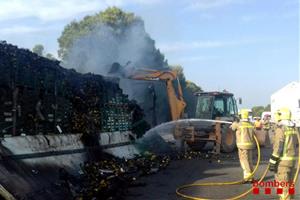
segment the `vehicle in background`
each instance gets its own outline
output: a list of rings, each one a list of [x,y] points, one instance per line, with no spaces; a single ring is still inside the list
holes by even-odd
[[[266,116],[270,116],[271,117],[272,116],[272,112],[268,111],[264,111],[266,112],[263,112],[261,116],[261,120],[263,120]]]

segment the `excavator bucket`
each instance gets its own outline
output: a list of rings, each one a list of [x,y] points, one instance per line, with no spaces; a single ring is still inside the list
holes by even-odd
[[[115,62],[116,63],[113,63],[108,73],[111,74],[112,74],[116,73],[120,71],[121,65],[119,63]]]
[[[123,78],[127,77],[125,75],[125,71],[124,67],[119,64],[119,63],[116,62],[112,64],[108,72],[109,75],[120,78]]]

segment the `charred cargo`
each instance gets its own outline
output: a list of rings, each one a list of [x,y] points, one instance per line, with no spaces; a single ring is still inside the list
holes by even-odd
[[[143,119],[144,116],[142,111],[135,101],[129,100],[119,87],[118,80],[89,73],[87,74],[81,74],[72,69],[66,69],[60,66],[58,61],[54,61],[37,55],[26,49],[20,49],[3,41],[0,45],[0,127],[1,135],[40,134],[67,133],[102,132],[127,131],[132,131],[141,134],[149,127]]]

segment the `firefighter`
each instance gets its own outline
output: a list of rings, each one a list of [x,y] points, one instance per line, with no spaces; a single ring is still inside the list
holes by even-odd
[[[260,131],[262,127],[262,125],[261,121],[259,117],[256,117],[254,124],[256,130]]]
[[[265,115],[262,121],[263,129],[266,139],[265,142],[266,147],[270,147],[270,135],[269,137],[270,131],[270,115]]]
[[[253,161],[252,156],[253,152],[252,152],[255,147],[254,138],[254,128],[252,124],[250,123],[249,118],[249,111],[243,108],[240,112],[240,118],[241,118],[239,122],[234,122],[231,126],[231,128],[235,131],[236,129],[236,139],[240,163],[243,170],[243,175],[244,183],[250,183],[254,180],[252,179],[254,178],[250,177],[253,170]]]
[[[273,152],[269,161],[270,166],[269,170],[275,172],[275,179],[279,182],[292,183],[295,171],[296,155],[296,149],[297,133],[295,125],[291,120],[291,111],[286,108],[281,108],[277,114],[277,119],[279,115],[279,119],[277,122],[277,126],[275,131],[275,135],[273,147]],[[289,193],[289,187],[283,187],[283,193],[279,195],[281,200],[286,199],[284,200],[289,200],[293,197]]]

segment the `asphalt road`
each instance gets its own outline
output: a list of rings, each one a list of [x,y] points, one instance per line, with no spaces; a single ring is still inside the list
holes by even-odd
[[[156,174],[141,178],[140,181],[146,182],[146,186],[142,187],[130,188],[126,200],[178,200],[183,199],[176,195],[175,191],[177,187],[185,184],[207,182],[223,182],[240,180],[242,177],[242,172],[236,152],[229,154],[222,154],[220,161],[214,160],[211,162],[206,159],[198,159],[173,161],[168,168]],[[184,193],[198,197],[213,199],[229,199],[229,198],[240,194],[252,188],[252,184],[243,184],[241,185],[208,187],[196,187],[184,190]],[[259,179],[266,168],[271,152],[271,148],[262,148],[262,159],[261,164],[255,178]],[[259,200],[268,199],[278,199],[275,193],[276,189],[272,190],[273,195],[269,195],[264,194],[264,188],[263,188],[260,195],[255,195],[251,193],[243,199],[255,199]],[[296,192],[295,199],[300,199],[300,185],[298,180],[295,188]],[[274,181],[274,174],[269,172],[266,177],[265,181]]]

